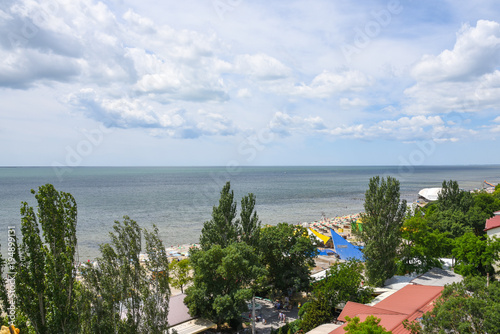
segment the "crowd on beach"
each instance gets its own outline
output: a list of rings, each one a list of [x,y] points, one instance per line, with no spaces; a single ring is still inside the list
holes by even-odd
[[[323,217],[321,220],[313,222],[308,224],[308,227],[322,234],[326,235],[330,235],[330,229],[332,229],[341,235],[346,237],[350,237],[352,225],[354,223],[358,224],[361,223],[361,216],[360,212],[355,214],[335,217],[333,218],[327,218]]]

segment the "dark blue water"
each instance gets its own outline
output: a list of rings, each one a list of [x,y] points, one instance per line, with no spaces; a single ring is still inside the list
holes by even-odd
[[[491,166],[382,167],[240,167],[233,169],[222,167],[82,167],[65,170],[63,175],[50,167],[0,168],[0,243],[5,246],[8,225],[20,225],[20,207],[23,200],[35,206],[34,196],[29,191],[45,183],[52,183],[58,190],[71,193],[78,203],[78,238],[80,259],[92,258],[98,254],[98,244],[109,241],[108,235],[114,221],[128,215],[144,227],[151,227],[154,222],[159,228],[161,236],[166,245],[180,244],[197,242],[204,221],[209,220],[213,205],[217,204],[221,188],[226,181],[230,181],[238,202],[246,193],[253,192],[257,199],[257,211],[264,224],[311,222],[319,219],[323,214],[330,217],[355,213],[363,211],[363,198],[370,178],[376,175],[396,177],[401,183],[401,196],[411,202],[415,200],[420,188],[440,186],[443,180],[457,180],[463,189],[481,188],[484,180],[495,184],[500,182],[500,166]]]

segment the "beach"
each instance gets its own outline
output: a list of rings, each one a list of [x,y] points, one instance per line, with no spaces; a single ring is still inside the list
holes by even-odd
[[[113,221],[122,221],[124,214],[136,221],[142,227],[151,230],[153,223],[158,227],[160,238],[171,251],[178,251],[175,247],[197,243],[204,223],[211,218],[213,206],[217,205],[223,184],[229,180],[239,209],[241,198],[249,193],[256,195],[256,210],[263,225],[275,225],[282,222],[293,224],[307,222],[315,227],[328,230],[334,219],[321,219],[321,217],[342,217],[363,211],[364,195],[370,178],[376,175],[397,177],[401,184],[401,198],[411,202],[416,200],[420,189],[428,187],[439,187],[443,180],[456,179],[463,189],[480,188],[484,179],[496,184],[500,182],[499,166],[415,166],[410,169],[397,166],[343,166],[299,167],[242,167],[229,176],[225,167],[82,167],[69,169],[63,178],[58,178],[51,167],[0,168],[0,228],[5,237],[9,226],[15,226],[19,234],[21,221],[20,208],[23,200],[36,208],[36,202],[30,190],[47,183],[53,184],[57,190],[71,193],[77,202],[78,210],[77,236],[78,240],[78,262],[86,262],[100,256],[99,245],[110,241],[109,233],[113,231]],[[4,246],[1,252],[7,252]]]

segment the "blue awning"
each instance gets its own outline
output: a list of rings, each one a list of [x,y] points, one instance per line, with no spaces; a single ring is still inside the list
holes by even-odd
[[[338,234],[332,229],[330,229],[335,252],[339,255],[341,260],[348,260],[352,258],[363,261],[363,253],[357,248]]]

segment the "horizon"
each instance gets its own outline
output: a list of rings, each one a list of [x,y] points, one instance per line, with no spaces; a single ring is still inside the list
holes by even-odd
[[[500,9],[495,0],[484,0],[480,5],[443,0],[433,1],[383,0],[351,2],[322,0],[278,2],[232,0],[143,2],[82,0],[66,3],[56,0],[8,0],[0,3],[0,55],[4,61],[0,66],[0,118],[1,166],[70,168],[88,166],[102,167],[267,166],[432,166],[499,165],[498,151],[500,130]]]

